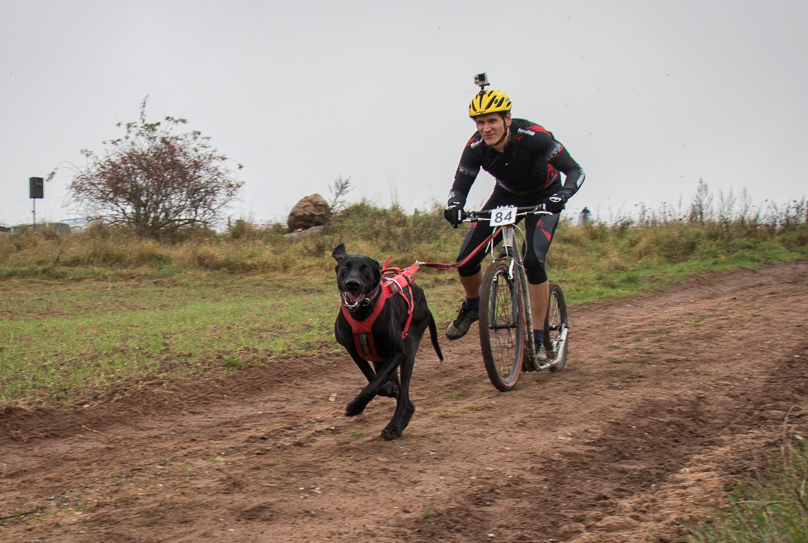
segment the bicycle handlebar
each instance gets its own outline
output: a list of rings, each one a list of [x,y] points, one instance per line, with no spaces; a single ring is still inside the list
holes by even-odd
[[[536,215],[551,215],[554,213],[545,209],[545,204],[538,204],[538,205],[523,207],[517,207],[516,212],[517,216]],[[497,208],[494,209],[464,212],[463,221],[474,222],[483,219],[490,218],[491,212]]]

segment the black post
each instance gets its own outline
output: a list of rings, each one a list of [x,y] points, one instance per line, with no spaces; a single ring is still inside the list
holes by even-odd
[[[35,205],[36,199],[44,199],[44,182],[43,178],[39,177],[29,177],[29,193],[33,203],[33,228],[37,227],[36,226],[36,216]]]

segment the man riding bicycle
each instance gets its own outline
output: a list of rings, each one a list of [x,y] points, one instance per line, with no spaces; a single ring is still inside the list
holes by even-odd
[[[463,151],[444,213],[445,217],[456,229],[465,216],[464,208],[468,194],[481,167],[495,177],[496,183],[492,194],[482,209],[486,210],[505,205],[523,207],[543,204],[553,215],[529,215],[525,221],[526,245],[524,257],[533,324],[541,327],[548,309],[549,285],[544,262],[559,220],[559,215],[568,199],[577,192],[585,178],[583,170],[551,133],[534,122],[510,117],[511,100],[500,90],[484,90],[488,83],[484,73],[474,79],[481,89],[469,105],[469,114],[478,128]],[[472,323],[478,320],[482,276],[481,263],[485,256],[483,249],[468,257],[493,231],[487,222],[474,222],[468,232],[457,256],[459,278],[466,295],[456,318],[447,328],[446,337],[451,340],[459,339],[467,333]],[[533,329],[538,361],[546,360],[542,329]],[[565,177],[562,185],[561,172]]]

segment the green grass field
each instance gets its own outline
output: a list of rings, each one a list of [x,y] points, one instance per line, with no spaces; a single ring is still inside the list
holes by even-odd
[[[345,208],[324,231],[295,242],[283,236],[282,228],[258,230],[241,223],[227,234],[204,233],[166,243],[134,237],[128,230],[94,226],[84,232],[64,235],[46,228],[0,237],[0,403],[68,405],[87,395],[103,398],[106,393],[142,379],[199,376],[259,365],[267,360],[303,354],[336,352],[331,330],[338,305],[330,250],[343,241],[350,251],[368,254],[382,261],[392,254],[392,265],[406,266],[417,260],[452,262],[463,237],[463,229],[453,230],[444,222],[440,208],[408,215],[398,208],[381,209],[364,202]],[[733,221],[648,220],[644,223],[588,224],[579,227],[562,222],[546,264],[551,278],[562,285],[571,305],[662,289],[702,272],[756,266],[768,261],[787,261],[808,255],[808,226],[799,206],[772,224],[737,218]],[[439,324],[451,320],[462,297],[455,273],[422,268],[415,278],[429,293],[430,305]]]

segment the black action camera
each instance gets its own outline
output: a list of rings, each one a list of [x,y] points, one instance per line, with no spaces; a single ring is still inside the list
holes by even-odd
[[[474,81],[475,85],[479,86],[482,92],[484,91],[486,86],[488,86],[491,84],[488,82],[487,73],[481,73],[474,76]]]

